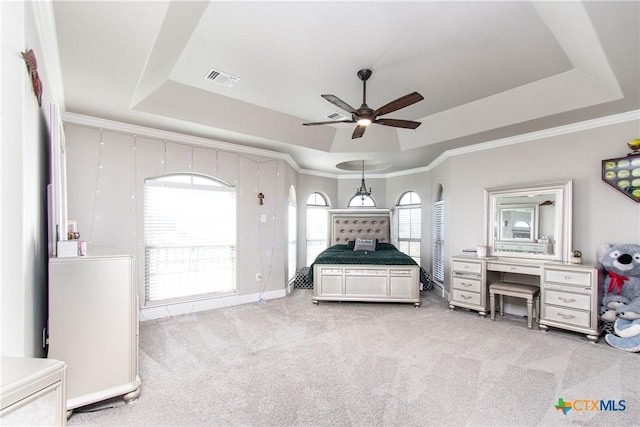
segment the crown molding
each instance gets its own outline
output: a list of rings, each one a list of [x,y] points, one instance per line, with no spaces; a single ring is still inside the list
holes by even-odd
[[[89,127],[102,128],[127,134],[138,135],[219,149],[234,152],[283,159],[300,174],[335,179],[353,179],[356,174],[333,174],[310,170],[302,169],[290,155],[280,152],[251,147],[161,130],[67,112],[63,114],[63,121]],[[368,178],[389,178],[416,174],[430,171],[447,159],[455,156],[553,137],[636,120],[640,120],[640,110],[634,110],[628,112],[542,130],[453,149],[444,152],[426,166],[383,174],[368,174]]]
[[[640,110],[634,110],[628,112],[556,127],[500,139],[494,140],[459,148],[448,150],[443,153],[431,162],[427,166],[390,173],[386,174],[386,177],[394,177],[430,171],[445,160],[452,157],[459,155],[527,142],[593,129],[636,120],[640,120]]]
[[[291,156],[285,153],[257,148],[188,135],[180,133],[161,130],[104,119],[73,113],[65,112],[62,118],[64,123],[70,123],[82,126],[103,129],[125,134],[148,137],[150,138],[173,141],[173,142],[218,149],[231,152],[283,159],[293,168],[298,172],[301,170],[299,166]]]
[[[502,147],[562,135],[579,132],[595,128],[603,127],[636,120],[640,120],[640,110],[633,110],[628,112],[556,127],[500,139],[488,141],[464,147],[448,150],[443,153],[427,165],[422,167],[409,169],[380,175],[367,175],[373,178],[378,177],[390,178],[426,172],[430,171],[447,159],[459,155]],[[302,169],[298,173],[337,179],[346,178],[353,178],[353,175],[328,174]]]
[[[378,175],[379,178],[394,178],[399,176],[412,175],[433,170],[438,165],[448,159],[463,154],[472,153],[478,151],[489,150],[510,145],[579,132],[591,129],[629,122],[636,120],[640,120],[640,110],[633,110],[628,112],[570,124],[542,130],[479,143],[463,147],[448,150],[441,154],[426,166]],[[334,175],[303,169],[302,169],[298,172],[305,175],[311,175],[337,179],[343,178],[353,178],[353,175]]]

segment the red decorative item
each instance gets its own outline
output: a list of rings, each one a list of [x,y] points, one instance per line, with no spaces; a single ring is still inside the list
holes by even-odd
[[[623,286],[625,281],[629,280],[629,276],[624,276],[612,271],[609,271],[608,274],[611,278],[611,282],[608,289],[608,293],[612,293],[613,291],[617,289],[617,295],[620,295]]]
[[[38,102],[38,105],[41,106],[41,102],[43,89],[42,84],[37,71],[37,63],[35,55],[32,49],[25,53],[21,52],[24,59],[32,81],[32,85]]]

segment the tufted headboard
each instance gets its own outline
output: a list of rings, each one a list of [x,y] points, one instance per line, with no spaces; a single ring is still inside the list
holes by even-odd
[[[376,238],[378,242],[390,243],[390,218],[389,211],[385,210],[367,211],[354,211],[346,212],[342,210],[340,211],[330,212],[331,245],[340,244],[346,244],[349,240],[354,240],[358,237],[371,237]]]

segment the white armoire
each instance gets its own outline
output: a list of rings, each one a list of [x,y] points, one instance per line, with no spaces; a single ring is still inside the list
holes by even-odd
[[[88,256],[49,258],[49,344],[48,357],[66,362],[67,368],[67,411],[113,397],[120,396],[129,403],[139,396],[141,382],[138,373],[138,304],[135,284],[136,266],[135,258],[114,248],[91,248]]]

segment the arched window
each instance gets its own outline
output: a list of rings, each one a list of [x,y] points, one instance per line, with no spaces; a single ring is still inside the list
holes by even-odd
[[[296,192],[294,186],[292,185],[289,190],[288,205],[288,216],[287,220],[288,224],[288,279],[293,280],[295,276],[297,265],[296,258],[297,260],[297,215]]]
[[[372,197],[368,196],[353,196],[349,202],[348,207],[374,207],[376,206],[375,202]]]
[[[166,303],[170,300],[187,300],[200,298],[205,294],[221,292],[231,292],[235,290],[236,198],[236,189],[218,180],[206,176],[193,174],[173,174],[145,180],[144,196],[145,288],[144,306]]]
[[[328,242],[328,220],[327,213],[329,205],[325,197],[321,193],[315,192],[308,197],[306,206],[307,210],[306,215],[306,265],[310,266],[320,252],[327,248]]]
[[[421,202],[418,194],[412,191],[408,191],[401,196],[396,207],[396,212],[398,235],[398,249],[413,258],[420,265],[421,243]]]

